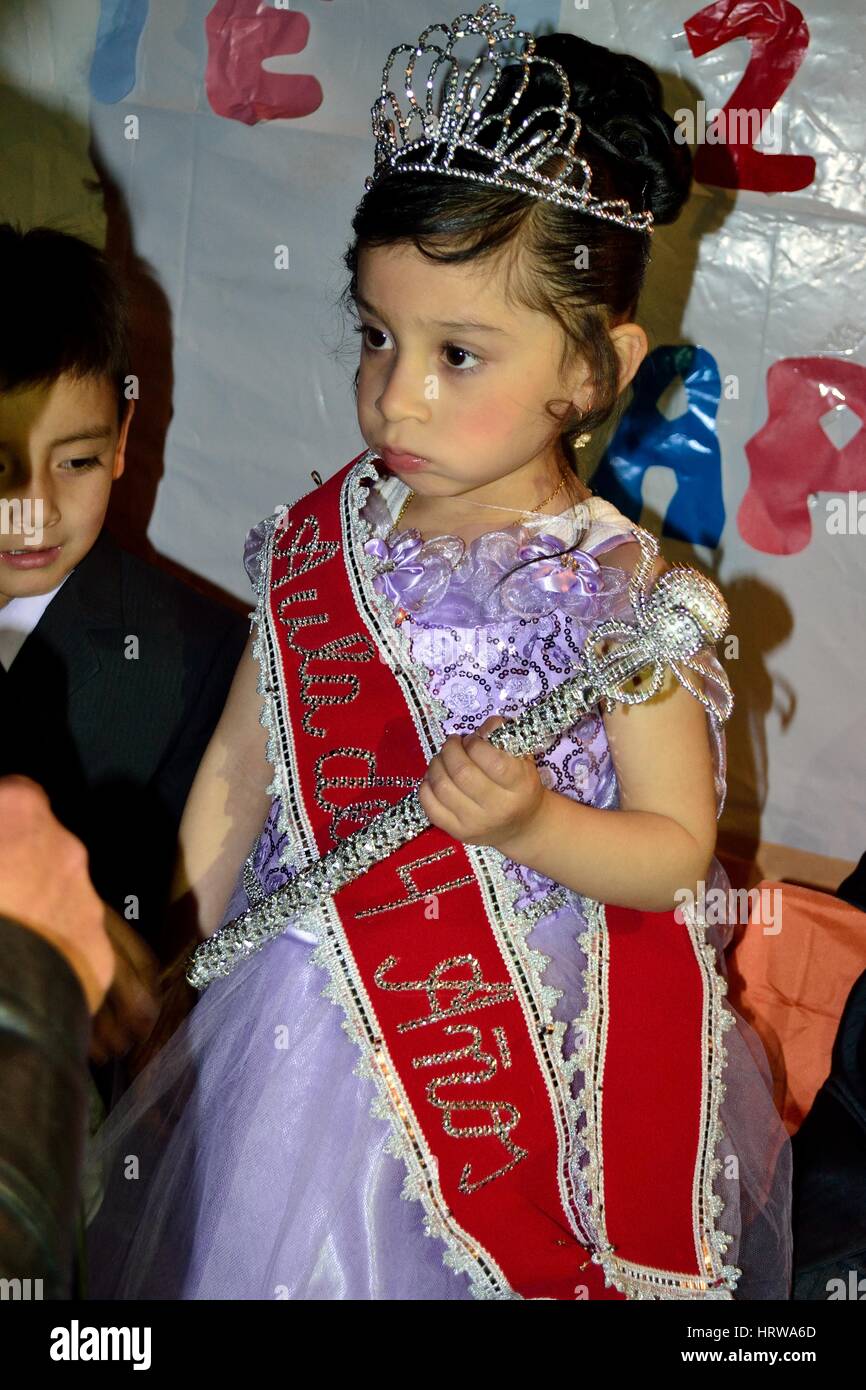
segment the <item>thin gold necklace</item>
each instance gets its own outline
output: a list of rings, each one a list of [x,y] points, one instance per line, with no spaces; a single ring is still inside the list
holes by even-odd
[[[556,497],[566,483],[566,476],[564,473],[558,485],[550,495],[535,509],[528,509],[520,513],[522,517],[529,516],[533,511],[540,511],[550,502]],[[414,491],[410,489],[401,507],[394,524],[394,530],[399,528],[400,522],[408,504],[415,495]],[[506,510],[519,511],[520,509],[513,509],[501,508],[501,510]]]

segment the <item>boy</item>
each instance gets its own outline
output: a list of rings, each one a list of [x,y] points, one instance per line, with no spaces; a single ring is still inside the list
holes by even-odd
[[[118,963],[116,983],[95,1033],[102,1041],[94,1060],[124,1049],[123,1014],[146,1000],[137,986],[155,984],[155,961],[142,939],[162,956],[161,927],[168,895],[178,826],[187,792],[220,713],[248,634],[248,621],[122,549],[102,530],[113,482],[123,474],[127,439],[136,403],[125,396],[130,371],[124,294],[101,252],[76,237],[42,227],[23,232],[5,223],[0,226],[0,293],[5,311],[0,356],[0,750],[0,774],[24,773],[45,787],[57,818],[88,846],[93,886],[120,917],[108,918]]]

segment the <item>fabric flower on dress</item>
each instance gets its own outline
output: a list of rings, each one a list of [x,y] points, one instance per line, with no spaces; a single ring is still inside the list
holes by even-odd
[[[543,533],[517,548],[515,560],[521,566],[501,584],[503,605],[521,616],[533,616],[549,612],[554,608],[561,609],[577,619],[596,621],[601,614],[600,600],[622,594],[628,588],[628,575],[617,567],[602,566],[588,553],[579,549],[569,549],[560,538],[549,533]]]
[[[418,530],[410,529],[396,534],[394,539],[374,537],[365,542],[364,551],[377,562],[373,586],[377,593],[385,595],[398,608],[412,615],[437,602],[447,588],[454,568],[448,556],[432,548],[432,543],[423,543]]]
[[[424,540],[415,528],[395,530],[391,511],[373,489],[364,510],[370,533],[363,547],[370,558],[374,589],[396,605],[396,623],[417,615],[421,621],[465,627],[487,626],[517,617],[536,619],[561,611],[586,627],[619,614],[629,577],[621,568],[600,564],[587,549],[563,554],[587,530],[585,509],[575,514],[562,539],[547,522],[555,520],[557,531],[567,519],[539,518],[482,534],[469,542],[447,533]]]

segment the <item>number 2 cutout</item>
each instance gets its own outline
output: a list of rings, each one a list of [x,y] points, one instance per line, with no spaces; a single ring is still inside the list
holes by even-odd
[[[753,51],[742,78],[717,119],[722,132],[740,129],[736,119],[727,124],[729,110],[770,112],[793,79],[803,59],[810,35],[801,11],[787,0],[775,0],[771,6],[750,0],[718,0],[690,17],[683,26],[695,58],[737,39],[749,39]],[[694,175],[698,181],[719,187],[748,189],[770,193],[801,190],[813,181],[816,161],[811,156],[774,153],[734,141],[730,143],[698,144],[695,156]]]

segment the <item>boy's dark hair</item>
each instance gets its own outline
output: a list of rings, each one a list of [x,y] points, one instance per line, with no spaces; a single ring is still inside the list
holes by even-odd
[[[117,391],[118,421],[122,420],[128,403],[124,389],[130,371],[127,292],[108,260],[95,246],[72,234],[39,225],[25,232],[10,223],[0,223],[0,302],[3,306],[3,331],[0,335],[0,391],[51,382],[67,371],[76,377],[109,377]]]

